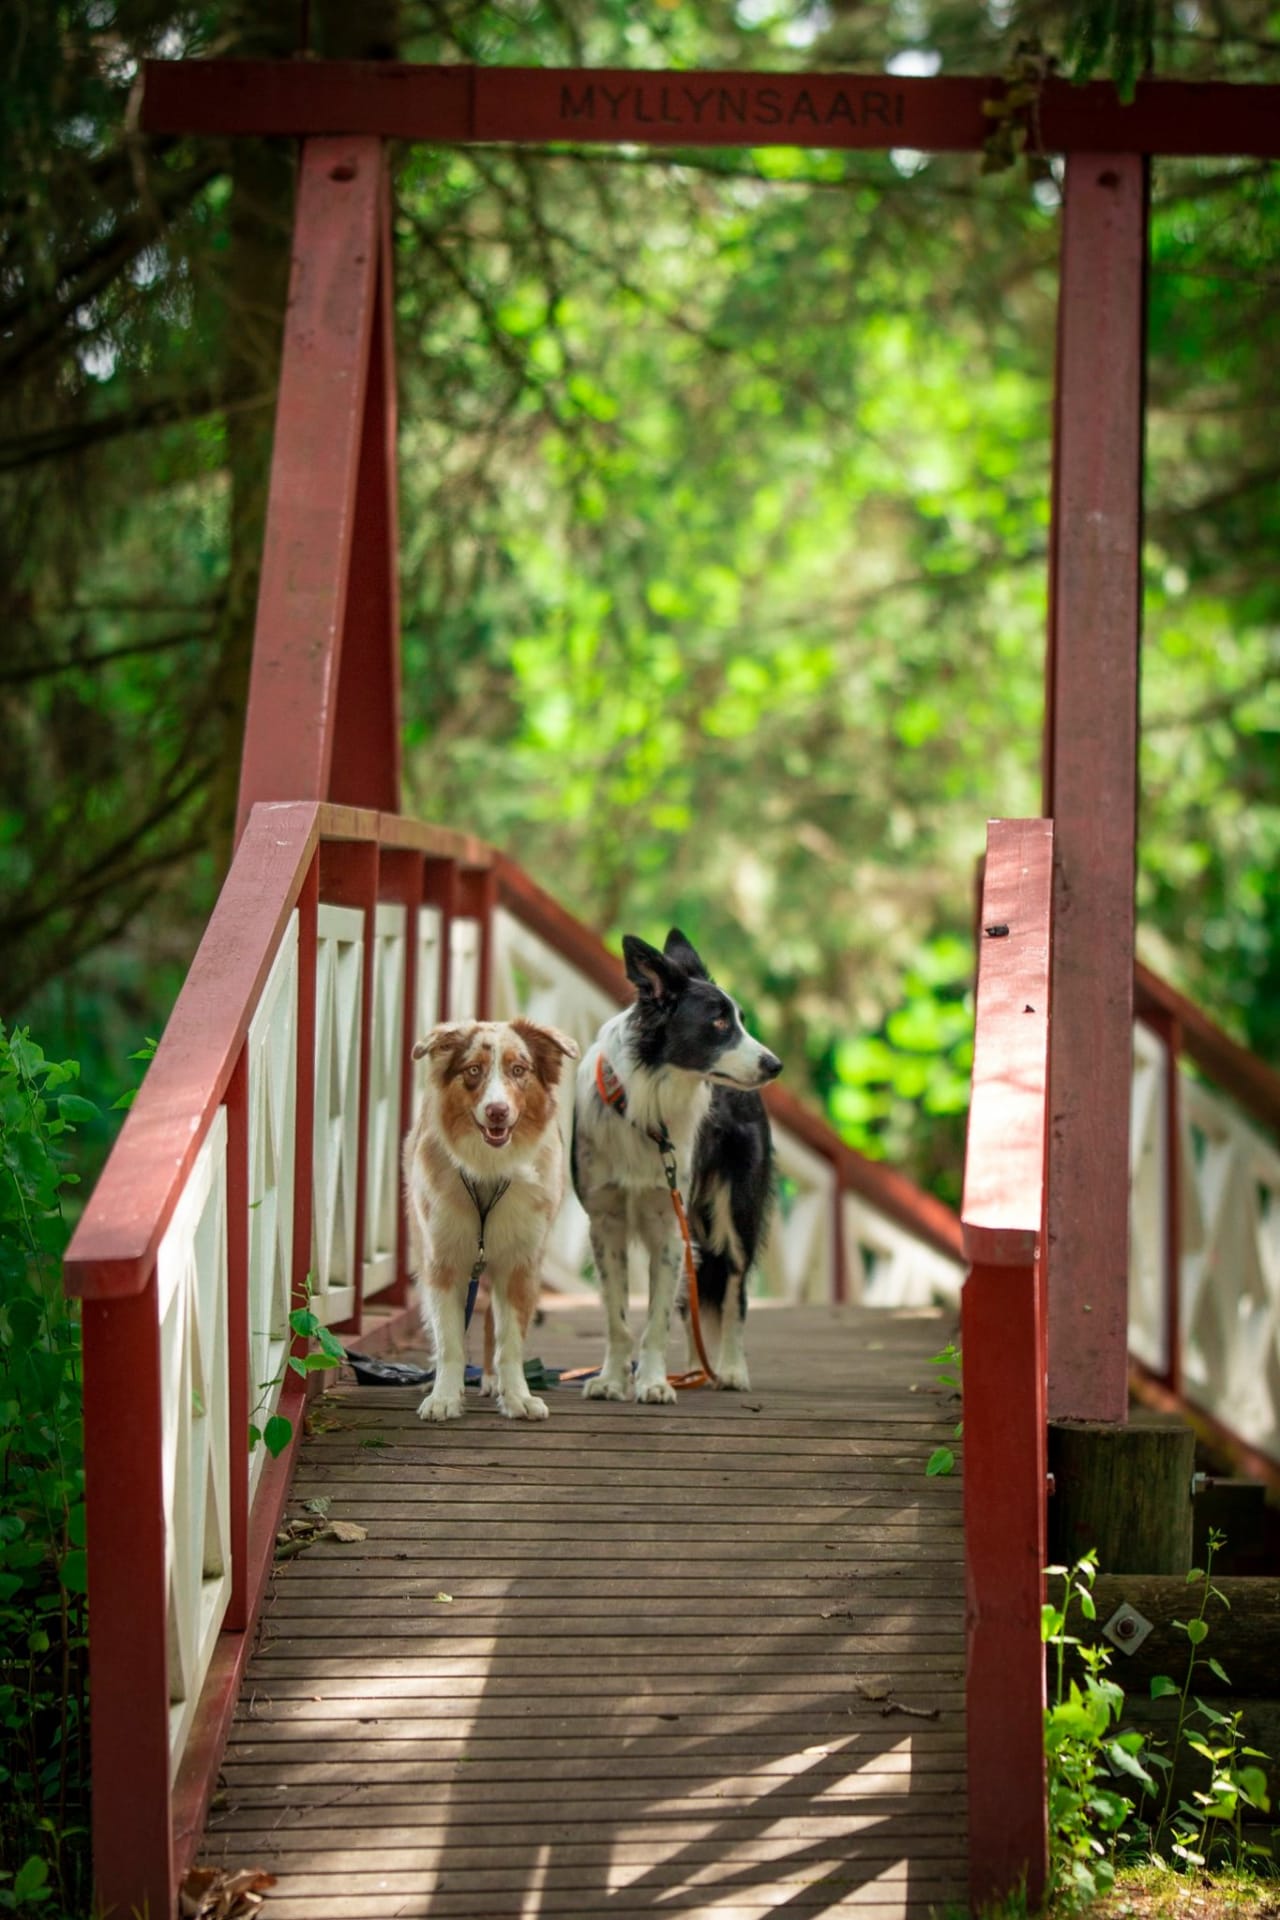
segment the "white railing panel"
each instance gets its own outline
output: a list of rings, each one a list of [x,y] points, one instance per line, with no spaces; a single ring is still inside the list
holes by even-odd
[[[360,1145],[359,1122],[364,916],[359,909],[320,904],[317,922],[315,1063],[311,1285],[313,1310],[325,1325],[341,1323],[354,1313],[356,1294],[356,1216]]]
[[[841,1202],[844,1245],[850,1301],[866,1306],[888,1308],[920,1308],[958,1304],[965,1273],[964,1265],[922,1240],[859,1195],[846,1191]]]
[[[407,950],[407,908],[397,903],[379,903],[376,912],[374,941],[365,1194],[363,1295],[366,1300],[395,1283],[400,1204],[401,1073],[405,1047],[405,981]]]
[[[1167,1048],[1160,1036],[1140,1020],[1134,1024],[1130,1146],[1130,1225],[1128,1339],[1130,1352],[1147,1367],[1163,1374],[1169,1365],[1166,1318],[1167,1224],[1165,1200],[1168,1158],[1167,1102],[1169,1061]]]
[[[558,1028],[577,1042],[584,1055],[602,1024],[619,1010],[619,1003],[573,966],[504,908],[497,908],[493,916],[492,1009],[494,1019],[507,1020],[520,1016]],[[587,1217],[570,1188],[550,1236],[545,1264],[547,1275],[561,1290],[581,1290],[592,1272]],[[559,1117],[567,1154],[571,1142],[575,1064],[567,1061],[559,1101]]]
[[[1280,1151],[1223,1098],[1183,1072],[1180,1077],[1182,1208],[1181,1274],[1182,1380],[1186,1394],[1252,1447],[1280,1458]]]
[[[261,1429],[279,1401],[288,1349],[292,1278],[297,1069],[298,912],[293,911],[247,1035],[249,1164],[249,1389],[254,1422]],[[261,1445],[250,1456],[251,1491],[256,1486],[266,1455]]]
[[[753,1291],[761,1297],[777,1298],[789,1304],[830,1302],[834,1296],[835,1266],[835,1208],[836,1176],[834,1167],[775,1120],[772,1128],[778,1192],[771,1232],[761,1258]]]
[[[479,985],[482,929],[479,920],[467,917],[458,917],[451,920],[449,932],[449,983],[447,1020],[452,1021],[467,1021],[479,1018]]]
[[[157,1277],[160,1343],[171,1766],[177,1770],[231,1591],[227,1208],[227,1116],[219,1107],[158,1250]]]

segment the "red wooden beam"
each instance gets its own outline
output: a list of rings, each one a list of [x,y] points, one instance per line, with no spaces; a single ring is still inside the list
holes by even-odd
[[[347,722],[339,702],[343,636],[351,590],[353,540],[359,517],[365,534],[387,533],[386,452],[380,440],[365,454],[366,402],[378,296],[384,190],[382,143],[370,137],[310,140],[300,162],[293,256],[239,794],[238,833],[257,801],[330,799],[336,742]],[[355,588],[356,612],[367,630],[386,617],[386,555],[372,554],[370,585]],[[397,748],[389,777],[366,795],[346,788],[345,801],[379,806],[399,783]],[[364,737],[381,737],[360,696],[353,720]],[[374,401],[372,425],[378,437],[387,431],[385,395]],[[357,515],[362,463],[366,488],[377,486],[380,496]],[[388,665],[379,657],[372,666],[381,690]],[[349,758],[339,751],[338,765],[346,777]]]
[[[1128,1142],[1131,1095],[1145,289],[1147,234],[1147,162],[1124,154],[1074,155],[1067,164],[1060,297],[1058,431],[1055,449],[1045,811],[1056,825],[1052,1135],[1048,1220],[1052,1253],[1049,1304],[1050,1416],[1123,1422],[1127,1414]]]
[[[981,916],[973,1088],[968,1128],[962,1226],[971,1267],[962,1294],[967,1665],[966,1706],[971,1898],[975,1911],[1014,1892],[1025,1881],[1028,1907],[1038,1909],[1048,1869],[1044,1741],[1045,1673],[1040,1623],[1046,1548],[1046,1427],[1043,1319],[1045,1166],[1053,897],[1053,827],[1049,821],[991,821]]]
[[[962,151],[980,150],[993,125],[982,106],[1005,92],[999,76],[902,77],[884,74],[490,68],[383,63],[204,60],[146,63],[141,123],[147,132],[276,135],[354,134],[442,143],[503,142],[637,143],[657,147],[767,146]],[[1043,84],[1034,123],[1043,151],[1280,156],[1280,88],[1216,82],[1147,81],[1126,106],[1108,82],[1081,86],[1053,77]]]

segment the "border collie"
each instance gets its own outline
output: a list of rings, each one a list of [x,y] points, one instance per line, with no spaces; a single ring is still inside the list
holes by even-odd
[[[435,1384],[418,1409],[420,1419],[441,1421],[461,1416],[464,1401],[466,1304],[470,1284],[482,1267],[489,1277],[491,1305],[485,1321],[484,1391],[497,1393],[498,1410],[508,1417],[541,1420],[548,1416],[546,1403],[529,1392],[523,1370],[523,1343],[538,1297],[543,1248],[565,1192],[564,1150],[555,1106],[563,1061],[580,1055],[576,1042],[554,1029],[520,1020],[440,1024],[413,1047],[413,1058],[428,1060],[426,1089],[403,1153],[411,1254],[420,1314],[435,1343]]]
[[[683,1248],[657,1140],[669,1137],[694,1239],[698,1245],[698,1305],[720,1338],[715,1367],[720,1386],[746,1389],[749,1379],[743,1344],[746,1276],[764,1236],[772,1195],[772,1146],[767,1114],[757,1089],[777,1077],[783,1063],[744,1030],[739,1008],[711,979],[689,940],[673,927],[661,952],[630,934],[622,942],[627,974],[638,991],[633,1005],[604,1024],[578,1069],[572,1151],[573,1186],[589,1217],[591,1242],[606,1312],[606,1350],[600,1373],[584,1385],[587,1397],[669,1404],[677,1397],[667,1377],[665,1356],[671,1312],[683,1266]],[[632,1349],[626,1322],[629,1241],[640,1240],[649,1259],[649,1312],[631,1376]]]

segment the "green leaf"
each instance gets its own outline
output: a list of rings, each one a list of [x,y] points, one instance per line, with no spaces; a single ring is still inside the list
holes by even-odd
[[[99,1110],[94,1103],[80,1095],[70,1093],[59,1095],[56,1102],[60,1119],[70,1124],[98,1119]]]
[[[1207,1638],[1209,1631],[1207,1623],[1201,1618],[1194,1618],[1186,1624],[1185,1630],[1189,1639],[1193,1645],[1199,1645]]]
[[[953,1450],[944,1445],[936,1448],[930,1455],[926,1465],[926,1475],[931,1476],[949,1475],[955,1468],[955,1456]]]
[[[272,1416],[268,1421],[262,1435],[263,1441],[269,1453],[276,1459],[290,1443],[293,1435],[293,1423],[288,1417],[277,1414]]]
[[[1151,1678],[1150,1685],[1150,1698],[1157,1699],[1178,1694],[1180,1690],[1170,1677],[1163,1675],[1156,1675]]]
[[[1149,1791],[1154,1792],[1154,1783],[1149,1773],[1133,1753],[1129,1752],[1120,1740],[1112,1740],[1107,1743],[1104,1749],[1111,1763],[1117,1770],[1142,1783]]]
[[[1270,1812],[1270,1803],[1266,1773],[1260,1768],[1249,1766],[1234,1770],[1233,1778],[1241,1794],[1249,1804],[1264,1812]]]
[[[63,1586],[70,1592],[79,1593],[88,1593],[87,1556],[85,1550],[77,1548],[64,1555],[60,1568],[60,1575]]]
[[[321,1332],[321,1324],[314,1312],[306,1308],[294,1308],[289,1315],[289,1323],[293,1332],[302,1337],[313,1337]]]
[[[13,1894],[19,1903],[39,1900],[47,1896],[46,1892],[49,1870],[45,1861],[36,1856],[29,1856],[15,1876],[13,1886]]]
[[[1230,1686],[1229,1677],[1217,1660],[1211,1656],[1206,1658],[1206,1663],[1209,1668],[1225,1685]]]

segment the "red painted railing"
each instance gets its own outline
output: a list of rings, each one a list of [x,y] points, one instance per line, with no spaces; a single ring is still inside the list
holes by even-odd
[[[67,1288],[83,1298],[96,1884],[104,1908],[170,1915],[176,1884],[194,1856],[264,1591],[305,1407],[305,1382],[289,1369],[288,1309],[309,1299],[317,1316],[367,1337],[371,1301],[395,1308],[406,1292],[397,1153],[412,1098],[411,1039],[434,1019],[487,1013],[499,993],[494,971],[512,922],[566,966],[570,977],[615,1003],[631,997],[619,961],[510,861],[479,841],[394,816],[312,801],[256,805],[169,1025],[67,1254]],[[834,1200],[825,1271],[837,1296],[849,1282],[843,1204],[850,1194],[942,1257],[960,1259],[959,1222],[892,1172],[857,1156],[792,1094],[769,1090],[778,1137],[793,1136],[826,1170]],[[249,1448],[248,1429],[274,1413],[292,1422],[292,1439],[275,1460]],[[262,1402],[264,1377],[280,1376]]]
[[[1024,1881],[1033,1911],[1046,1883],[1047,1839],[1043,1729],[1046,1686],[1040,1622],[1046,1554],[1046,1237],[1044,1229],[1053,858],[1053,823],[1044,820],[990,821],[980,924],[975,1050],[962,1215],[964,1246],[970,1265],[962,1295],[967,1661],[966,1691],[971,1895],[975,1905],[1006,1895]]]

